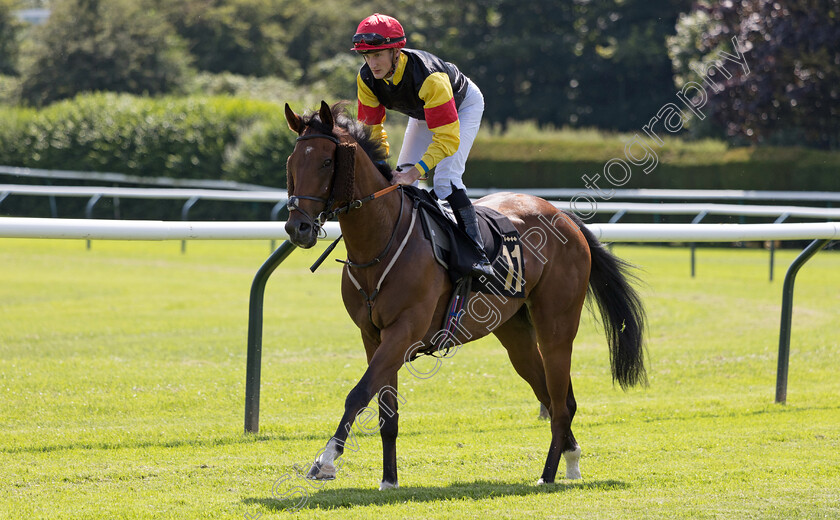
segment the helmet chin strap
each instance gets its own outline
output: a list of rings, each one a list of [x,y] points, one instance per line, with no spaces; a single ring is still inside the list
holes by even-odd
[[[392,66],[387,75],[386,73],[385,79],[392,78],[395,73],[398,62],[399,61],[400,49],[392,49],[397,52],[392,52]]]

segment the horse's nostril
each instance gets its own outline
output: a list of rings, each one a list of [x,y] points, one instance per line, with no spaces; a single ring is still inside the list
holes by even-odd
[[[301,233],[307,233],[309,232],[311,227],[310,224],[306,223],[301,223],[298,228],[298,232]]]

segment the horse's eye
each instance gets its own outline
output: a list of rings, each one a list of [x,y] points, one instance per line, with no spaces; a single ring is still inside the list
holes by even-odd
[[[326,168],[331,166],[332,164],[332,159],[326,159],[323,164],[323,167]]]

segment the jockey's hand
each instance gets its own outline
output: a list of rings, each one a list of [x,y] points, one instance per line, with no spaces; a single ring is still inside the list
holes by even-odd
[[[391,182],[393,184],[407,185],[411,185],[421,177],[421,173],[416,166],[412,166],[410,169],[401,171],[393,171],[393,178]]]

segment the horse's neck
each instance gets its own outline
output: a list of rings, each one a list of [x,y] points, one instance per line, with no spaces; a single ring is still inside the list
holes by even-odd
[[[363,263],[372,260],[383,251],[392,235],[400,215],[402,192],[394,191],[374,200],[366,202],[360,208],[351,210],[339,217],[339,221],[349,257],[353,262]],[[356,176],[355,199],[363,198],[389,186],[388,182],[372,164],[361,165],[357,161]]]

